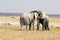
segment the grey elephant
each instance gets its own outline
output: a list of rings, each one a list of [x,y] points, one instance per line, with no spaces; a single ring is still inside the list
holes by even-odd
[[[33,31],[34,29],[34,23],[35,17],[35,13],[23,13],[20,18],[20,25],[22,28],[22,25],[26,25],[26,31],[28,26],[30,31],[31,29],[31,24],[33,24]],[[21,28],[20,29],[21,31]]]
[[[42,11],[38,11],[40,10],[36,11],[32,11],[33,13],[36,12],[38,14],[37,21],[37,30],[39,30],[39,25],[41,22],[42,26],[42,30],[49,30],[49,19],[48,15],[47,15]]]

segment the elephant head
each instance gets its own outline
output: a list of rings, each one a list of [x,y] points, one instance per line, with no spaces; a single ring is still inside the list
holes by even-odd
[[[37,21],[37,30],[39,30],[39,25],[41,22],[42,26],[42,30],[45,30],[43,29],[47,30],[48,29],[49,31],[49,25],[48,27],[49,21],[48,15],[44,14],[46,13],[42,11],[37,10],[39,11],[35,10],[34,11],[30,11],[32,12],[36,13],[35,12],[38,14]]]

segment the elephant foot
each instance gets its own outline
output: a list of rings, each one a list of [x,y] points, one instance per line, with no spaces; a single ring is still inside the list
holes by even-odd
[[[46,31],[51,29],[45,29]],[[43,29],[42,29],[43,31],[45,30]]]
[[[31,27],[29,27],[29,30],[31,30]]]
[[[28,29],[31,30],[31,28]]]
[[[44,31],[44,29],[41,30]]]
[[[34,30],[34,29],[33,28],[33,30]]]
[[[49,27],[46,29],[50,30]]]
[[[42,31],[44,31],[44,28],[42,28]]]
[[[33,25],[33,29],[34,31],[34,27]]]
[[[39,30],[39,28],[36,29]]]
[[[44,29],[46,30],[50,30],[48,26],[47,28]]]
[[[37,30],[39,30],[39,27],[37,27]]]
[[[37,23],[37,30],[39,30],[39,23]]]
[[[29,30],[31,30],[30,28]]]
[[[50,30],[49,28],[48,30]]]

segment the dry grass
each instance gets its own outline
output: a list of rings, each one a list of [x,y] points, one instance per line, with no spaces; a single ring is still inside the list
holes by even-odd
[[[46,31],[38,30],[40,31],[34,30],[30,30],[32,31],[26,30],[24,29],[20,31],[20,27],[18,26],[8,26],[10,25],[6,26],[7,25],[3,26],[0,26],[0,40],[60,40],[60,28],[52,27],[51,26],[50,31]]]
[[[30,30],[30,31],[25,29],[25,26],[23,26],[21,32],[20,30],[20,26],[18,24],[17,26],[13,25],[0,25],[0,40],[60,40],[60,27],[50,27],[50,30],[48,31],[42,31],[40,26],[40,30],[38,32],[35,27],[35,30]],[[13,17],[11,16],[7,17],[1,16],[0,19],[0,21],[12,21],[16,22],[14,21],[19,22],[19,17],[15,17],[17,16]],[[51,20],[53,19],[49,20],[52,22]],[[57,19],[57,21],[58,21],[58,20]]]

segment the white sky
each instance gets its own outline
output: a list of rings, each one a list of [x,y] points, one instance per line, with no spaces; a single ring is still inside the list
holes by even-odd
[[[0,12],[9,12],[18,13],[29,12],[33,10],[42,10],[49,14],[60,14],[60,0],[0,0]]]

